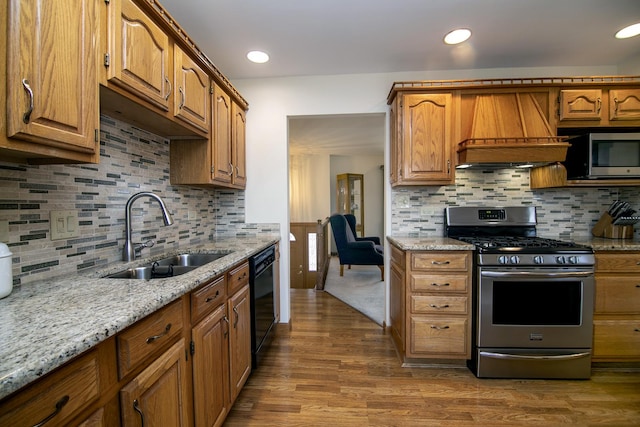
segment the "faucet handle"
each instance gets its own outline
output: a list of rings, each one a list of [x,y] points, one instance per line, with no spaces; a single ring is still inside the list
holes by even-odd
[[[148,240],[142,243],[135,245],[134,248],[135,253],[137,253],[141,252],[142,249],[146,248],[150,248],[154,246],[155,244],[155,240],[151,239]]]

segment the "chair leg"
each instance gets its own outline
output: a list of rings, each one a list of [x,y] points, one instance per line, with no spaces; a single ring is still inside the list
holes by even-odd
[[[378,266],[381,272],[381,279],[383,282],[384,278],[384,265],[380,265]]]
[[[344,265],[340,265],[340,276],[343,276],[344,270]]]

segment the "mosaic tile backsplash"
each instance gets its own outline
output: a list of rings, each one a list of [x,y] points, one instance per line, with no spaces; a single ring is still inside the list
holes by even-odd
[[[101,116],[101,163],[94,165],[46,165],[42,166],[20,165],[0,161],[0,221],[8,221],[9,233],[7,243],[12,253],[14,286],[57,276],[74,274],[121,260],[125,226],[125,205],[130,196],[141,191],[151,191],[161,196],[175,220],[173,225],[165,228],[158,204],[147,197],[139,199],[132,205],[133,242],[155,239],[155,245],[149,249],[144,249],[143,256],[162,253],[168,250],[208,241],[216,236],[255,235],[271,225],[244,224],[245,208],[244,190],[205,189],[171,185],[169,178],[169,141],[165,139],[106,116]],[[50,214],[51,210],[76,210],[79,218],[79,237],[52,241],[50,230]]]
[[[444,208],[448,206],[512,206],[527,205],[536,207],[538,219],[537,231],[539,236],[571,239],[574,236],[589,236],[593,226],[614,200],[625,200],[640,212],[640,187],[615,187],[561,188],[538,190],[529,190],[529,174],[528,170],[508,169],[490,171],[470,170],[456,170],[456,186],[425,187],[394,189],[392,193],[392,216],[391,235],[427,236],[444,236]],[[640,227],[636,227],[635,237],[640,238]]]

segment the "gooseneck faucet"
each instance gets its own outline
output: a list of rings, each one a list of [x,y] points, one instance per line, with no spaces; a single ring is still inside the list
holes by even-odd
[[[169,213],[163,200],[157,194],[150,192],[139,192],[130,197],[126,204],[125,221],[125,226],[126,238],[123,250],[123,261],[134,261],[137,252],[138,252],[145,247],[153,245],[146,244],[142,244],[135,246],[132,242],[131,217],[131,210],[133,202],[142,197],[148,197],[157,201],[162,211],[165,226],[173,225],[173,220],[170,213]]]

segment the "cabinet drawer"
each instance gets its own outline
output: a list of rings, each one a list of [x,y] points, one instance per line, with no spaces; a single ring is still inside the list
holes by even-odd
[[[635,320],[594,320],[594,345],[593,352],[594,357],[633,358],[640,359],[640,319]]]
[[[175,337],[181,333],[183,323],[182,300],[178,300],[152,314],[133,325],[118,335],[117,339],[118,347],[118,360],[119,378],[121,379],[125,376],[141,362],[151,354],[164,347]]]
[[[634,252],[629,252],[627,253],[602,253],[596,254],[596,264],[595,269],[596,273],[604,272],[621,273],[640,273],[640,253]]]
[[[410,288],[412,292],[465,292],[469,289],[471,278],[469,274],[422,274],[414,273],[410,275]]]
[[[467,357],[469,348],[468,341],[468,322],[466,317],[426,316],[412,316],[410,319],[410,340],[410,347],[408,356],[415,356],[422,357],[426,356],[445,357]]]
[[[225,302],[225,277],[223,276],[214,280],[210,283],[195,291],[191,295],[191,319],[193,325],[201,318]]]
[[[621,314],[625,313],[632,314],[640,314],[640,276],[632,275],[618,276],[596,275],[595,313],[606,313]]]
[[[411,254],[411,270],[448,271],[468,271],[470,266],[470,252],[443,252],[431,251],[429,252],[420,252]]]
[[[5,426],[30,425],[36,425],[55,413],[50,420],[51,425],[63,425],[66,421],[93,402],[97,400],[100,392],[99,381],[99,369],[97,351],[91,351],[90,353],[56,371],[20,393],[0,406],[0,425]]]
[[[237,291],[249,282],[249,264],[245,263],[234,269],[228,273],[227,291],[227,295],[231,296]]]
[[[468,314],[468,306],[469,299],[465,296],[449,296],[427,295],[414,295],[410,297],[411,312],[415,314],[435,314],[439,313],[446,314]]]

